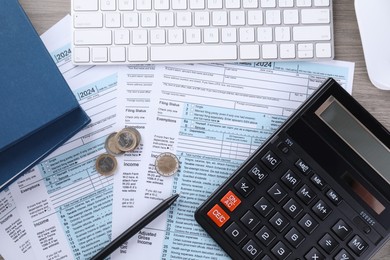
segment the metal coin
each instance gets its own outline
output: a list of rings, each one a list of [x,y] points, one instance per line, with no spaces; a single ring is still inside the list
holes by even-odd
[[[137,148],[141,140],[141,136],[138,130],[134,128],[130,127],[126,127],[116,134],[114,139],[117,147],[120,150],[126,152],[132,151]]]
[[[97,171],[98,172],[103,175],[106,176],[108,176],[113,175],[117,168],[117,161],[115,157],[113,155],[105,153],[98,156],[95,163],[95,167]]]
[[[115,155],[120,155],[124,153],[125,152],[119,149],[118,149],[117,145],[115,141],[115,135],[118,133],[114,132],[113,131],[106,139],[105,144],[105,148],[108,153]]]
[[[165,176],[171,176],[175,174],[178,170],[179,168],[179,161],[177,157],[173,154],[168,152],[164,152],[166,153],[163,153],[158,156],[157,157],[155,161],[155,166],[156,170],[160,175]]]

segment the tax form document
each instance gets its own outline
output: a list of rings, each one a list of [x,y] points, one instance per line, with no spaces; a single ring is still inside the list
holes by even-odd
[[[0,255],[5,259],[36,259],[31,245],[29,237],[19,216],[15,203],[9,190],[6,189],[0,193]]]
[[[194,220],[195,209],[263,142],[267,139],[288,116],[329,76],[333,77],[351,94],[354,64],[345,62],[317,63],[301,63],[217,64],[176,65],[156,66],[153,84],[156,88],[150,88],[152,79],[148,79],[148,68],[134,72],[131,67],[120,73],[118,82],[122,109],[118,109],[117,117],[120,124],[132,125],[137,123],[140,109],[148,109],[148,126],[143,135],[144,145],[143,155],[135,160],[129,156],[121,157],[121,174],[115,178],[113,205],[113,236],[118,235],[161,199],[178,192],[180,196],[175,205],[132,238],[112,255],[112,259],[230,259]],[[179,173],[170,177],[163,177],[155,171],[155,159],[162,152],[170,152],[176,154],[180,162]],[[142,93],[150,92],[151,98],[148,103],[142,103]]]
[[[116,116],[117,82],[117,74],[118,68],[74,67],[71,62],[70,38],[71,34],[70,30],[71,18],[67,16],[41,37],[80,104],[92,120],[90,124],[10,187],[11,192],[26,230],[30,237],[31,245],[38,259],[54,260],[59,259],[88,259],[111,240],[113,177],[104,177],[96,172],[94,166],[96,157],[104,151],[104,143],[107,136],[115,130]]]

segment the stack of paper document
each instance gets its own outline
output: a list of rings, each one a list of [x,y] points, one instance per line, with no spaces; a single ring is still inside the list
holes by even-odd
[[[0,194],[0,254],[9,259],[32,259],[32,254],[37,259],[88,259],[162,200],[173,193],[180,193],[180,197],[173,207],[154,221],[115,252],[110,259],[223,259],[228,257],[194,220],[194,211],[283,121],[328,77],[333,77],[351,93],[354,65],[346,62],[308,63],[303,62],[283,63],[216,64],[143,66],[77,67],[72,65],[69,49],[71,44],[70,17],[67,16],[42,36],[47,48],[63,74],[78,101],[92,119],[92,123],[63,146],[58,149],[6,191]],[[126,126],[136,127],[142,135],[141,145],[135,151],[118,157],[119,163],[118,173],[110,177],[101,176],[94,169],[94,159],[104,151],[104,140],[111,133],[119,130]],[[175,154],[180,160],[180,171],[172,177],[164,177],[155,172],[154,161],[157,155],[167,151]]]

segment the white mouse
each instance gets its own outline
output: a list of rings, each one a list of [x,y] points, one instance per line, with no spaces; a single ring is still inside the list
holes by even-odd
[[[378,88],[384,90],[390,90],[390,0],[355,0],[355,10],[362,42],[365,60],[369,77],[372,83]]]

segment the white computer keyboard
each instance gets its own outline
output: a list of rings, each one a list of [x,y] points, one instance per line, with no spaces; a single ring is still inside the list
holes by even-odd
[[[334,55],[332,0],[72,0],[73,34],[73,61],[77,64],[136,64],[197,62],[230,62],[312,60],[332,59]]]

